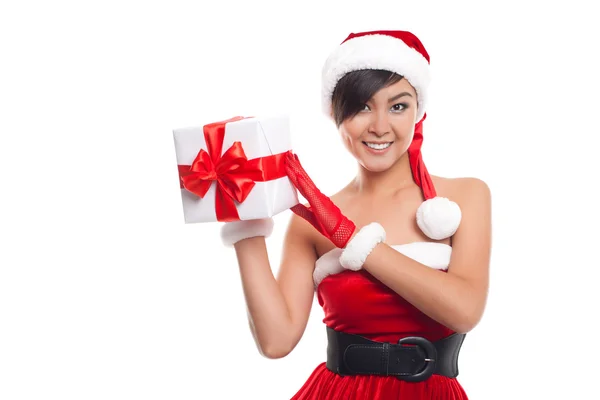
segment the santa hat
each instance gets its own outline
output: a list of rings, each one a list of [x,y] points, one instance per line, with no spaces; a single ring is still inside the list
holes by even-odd
[[[416,218],[419,227],[425,235],[435,240],[440,240],[452,236],[458,228],[461,218],[461,211],[456,203],[446,198],[438,197],[421,155],[422,136],[422,125],[426,117],[427,92],[430,81],[429,56],[422,43],[414,34],[404,31],[371,31],[351,34],[330,54],[324,65],[322,72],[322,101],[323,111],[330,117],[332,109],[332,95],[339,80],[349,72],[370,69],[378,69],[391,71],[403,76],[415,89],[417,96],[417,122],[413,140],[408,150],[409,159],[414,181],[422,190],[424,201],[417,210]]]

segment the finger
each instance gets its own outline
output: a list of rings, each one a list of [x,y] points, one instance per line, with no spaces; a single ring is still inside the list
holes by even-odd
[[[286,162],[285,166],[286,172],[286,174],[296,189],[300,189],[298,182],[298,177],[302,175],[299,172],[299,168],[294,164],[293,160]],[[290,157],[288,154],[288,158]]]
[[[311,207],[313,213],[318,213],[317,208],[321,208],[322,202],[321,197],[325,196],[320,192],[316,186],[312,185],[308,182],[306,178],[299,176],[297,179],[299,187],[299,191],[306,200],[307,200]]]
[[[289,153],[287,155],[288,162],[286,163],[286,167],[288,174],[292,174],[296,176],[300,176],[304,177],[307,182],[309,186],[316,186],[306,171],[303,167],[297,155]]]
[[[295,214],[304,219],[320,232],[323,234],[326,234],[318,220],[312,211],[302,204],[298,204],[290,209],[295,213]]]
[[[297,190],[309,203],[312,201],[312,197],[314,197],[313,193],[315,193],[314,187],[308,183],[306,179],[301,175],[296,174],[292,171],[289,175],[291,181],[293,185]]]
[[[313,215],[312,211],[309,209],[303,204],[299,203],[292,207],[291,208],[292,211],[298,215],[304,218],[310,218],[311,215]]]

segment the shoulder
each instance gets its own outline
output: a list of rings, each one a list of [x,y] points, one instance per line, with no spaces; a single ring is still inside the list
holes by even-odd
[[[489,186],[484,180],[473,177],[462,177],[460,178],[442,178],[432,179],[438,196],[447,198],[457,204],[461,211],[461,228],[456,232],[465,231],[466,227],[475,225],[479,226],[483,229],[491,224],[492,207],[491,200],[491,191]]]
[[[466,203],[474,201],[472,200],[484,201],[491,198],[491,191],[489,185],[483,180],[479,178],[473,177],[447,178],[432,176],[433,183],[439,195],[449,198],[460,203]]]
[[[487,183],[481,179],[473,177],[467,177],[463,178],[459,178],[453,179],[453,184],[459,192],[470,195],[489,196],[491,193],[490,189]]]
[[[458,204],[461,211],[461,221],[460,226],[452,239],[453,247],[460,248],[459,244],[464,243],[477,247],[480,251],[485,253],[490,246],[492,208],[491,207],[491,192],[487,183],[481,179],[472,177],[448,179],[446,193],[437,193],[448,198]],[[476,250],[471,249],[467,252],[471,254]]]

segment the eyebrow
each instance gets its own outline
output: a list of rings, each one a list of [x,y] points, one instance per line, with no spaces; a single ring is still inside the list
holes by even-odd
[[[413,96],[409,93],[407,92],[403,92],[399,94],[392,97],[388,100],[388,102],[392,102],[404,96],[408,96],[412,97]]]

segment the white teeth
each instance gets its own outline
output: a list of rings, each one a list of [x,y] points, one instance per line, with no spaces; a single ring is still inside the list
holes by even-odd
[[[378,150],[382,150],[390,146],[391,144],[391,142],[390,142],[383,144],[378,144],[365,142],[368,147],[374,149]]]

